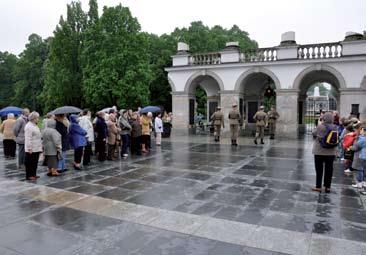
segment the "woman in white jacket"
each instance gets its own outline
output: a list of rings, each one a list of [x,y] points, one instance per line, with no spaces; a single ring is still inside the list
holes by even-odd
[[[89,164],[90,162],[90,157],[92,154],[92,144],[94,141],[94,132],[93,125],[91,121],[91,113],[89,110],[85,109],[83,112],[83,114],[79,119],[79,124],[83,130],[84,129],[87,133],[87,137],[86,135],[87,140],[87,144],[84,148],[83,165],[85,166]]]
[[[156,145],[159,146],[161,145],[161,139],[163,131],[163,125],[161,117],[161,113],[159,113],[155,119],[155,125],[156,141]]]
[[[35,180],[40,177],[36,175],[39,158],[39,156],[42,151],[42,135],[40,130],[37,125],[39,120],[39,114],[36,112],[32,112],[28,118],[28,122],[25,126],[25,157],[26,179],[29,180]]]

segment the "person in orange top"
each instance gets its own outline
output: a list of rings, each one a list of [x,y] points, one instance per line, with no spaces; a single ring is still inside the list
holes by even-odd
[[[3,133],[3,142],[4,152],[5,158],[15,158],[16,154],[16,147],[15,136],[13,130],[16,121],[14,115],[15,114],[9,113],[6,120],[0,125],[0,132]]]
[[[143,114],[140,118],[140,123],[142,127],[142,153],[147,153],[148,151],[147,144],[149,143],[150,137],[150,128],[152,117],[152,113],[150,112],[146,113],[148,114]]]

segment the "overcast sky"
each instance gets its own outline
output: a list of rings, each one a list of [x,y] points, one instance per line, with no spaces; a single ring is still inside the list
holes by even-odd
[[[280,42],[281,33],[288,31],[296,31],[296,40],[299,44],[338,41],[342,40],[347,31],[363,32],[366,28],[366,0],[126,0],[122,1],[116,0],[98,0],[100,10],[104,5],[113,6],[121,2],[125,6],[130,7],[133,15],[137,17],[144,31],[157,34],[169,33],[173,31],[175,27],[187,27],[193,21],[202,20],[207,26],[220,25],[229,29],[234,23],[249,33],[250,37],[258,42],[260,47],[277,46]],[[71,0],[0,0],[0,51],[9,51],[18,55],[23,49],[28,37],[31,33],[36,33],[44,37],[51,36],[60,16],[66,14],[66,5]],[[84,10],[88,9],[88,0],[81,0]]]

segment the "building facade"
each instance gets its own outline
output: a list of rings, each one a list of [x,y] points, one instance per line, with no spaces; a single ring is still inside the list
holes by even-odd
[[[174,122],[173,126],[176,131],[186,132],[194,123],[195,93],[197,86],[201,86],[207,94],[207,116],[218,106],[222,107],[227,121],[227,114],[234,102],[238,103],[241,112],[248,124],[246,128],[250,129],[254,126],[252,118],[260,105],[275,105],[280,115],[277,131],[279,136],[296,137],[305,123],[307,91],[309,87],[318,82],[325,82],[331,84],[336,92],[335,98],[338,112],[343,116],[347,116],[352,112],[366,119],[366,38],[365,34],[348,33],[342,42],[300,45],[295,42],[295,32],[287,32],[282,35],[280,46],[269,48],[262,48],[241,52],[236,42],[227,43],[226,48],[219,52],[190,54],[188,44],[178,43],[178,53],[172,57],[172,66],[166,69],[172,90],[172,98]]]

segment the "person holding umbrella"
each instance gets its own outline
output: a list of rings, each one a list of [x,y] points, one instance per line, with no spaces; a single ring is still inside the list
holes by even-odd
[[[25,127],[28,121],[28,117],[30,114],[30,112],[28,108],[24,108],[22,114],[16,121],[13,130],[13,132],[15,136],[15,140],[18,146],[18,168],[21,169],[25,169]]]
[[[87,132],[83,129],[80,126],[77,121],[77,117],[76,115],[72,115],[71,114],[70,119],[69,138],[71,147],[74,149],[74,161],[73,165],[75,170],[81,170],[81,162],[83,154],[84,147],[88,144],[86,138]]]
[[[15,136],[13,132],[13,128],[14,126],[16,121],[13,113],[9,113],[8,115],[7,113],[7,118],[0,126],[0,132],[3,133],[3,145],[5,158],[15,158],[16,151],[16,147]]]
[[[140,119],[140,123],[142,128],[142,153],[147,153],[148,151],[148,147],[150,139],[150,128],[152,116],[152,113],[150,112],[146,113],[148,114],[143,114]]]

